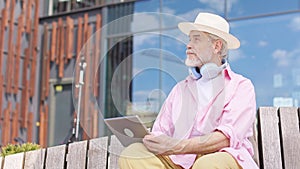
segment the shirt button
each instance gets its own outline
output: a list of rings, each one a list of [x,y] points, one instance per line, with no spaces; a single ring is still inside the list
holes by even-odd
[[[238,155],[237,158],[238,160],[243,161],[244,161],[244,158],[240,155]]]

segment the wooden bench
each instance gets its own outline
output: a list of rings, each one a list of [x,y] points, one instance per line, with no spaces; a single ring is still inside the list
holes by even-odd
[[[1,169],[62,169],[86,169],[105,169],[107,168],[112,169],[116,169],[119,167],[117,165],[118,155],[124,148],[115,136],[109,137],[104,137],[83,141],[71,143],[68,145],[62,145],[51,147],[49,147],[46,149],[37,150],[24,153],[20,153],[12,155],[9,155],[4,158],[0,157],[0,163]]]
[[[300,116],[299,109],[294,107],[285,108],[265,107],[260,107],[258,110],[258,124],[257,128],[258,134],[258,144],[259,156],[260,168],[267,169],[300,169]]]
[[[120,153],[124,148],[114,135],[110,137],[105,137],[72,143],[68,145],[61,145],[44,149],[29,152],[10,155],[4,158],[0,157],[0,169],[65,169],[63,168],[72,169],[118,169],[117,162]],[[256,155],[257,161],[259,161],[260,168],[267,169],[296,169],[300,168],[300,149],[299,114],[297,108],[286,108],[264,107],[258,108],[257,129],[257,137],[253,137],[258,141],[258,151]]]

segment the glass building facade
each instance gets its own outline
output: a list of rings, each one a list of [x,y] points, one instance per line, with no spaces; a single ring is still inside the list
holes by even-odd
[[[152,76],[148,75],[151,72],[146,71],[133,78],[133,99],[140,101],[147,100],[153,91],[161,90],[166,96],[177,79],[171,78],[170,73],[179,79],[184,78],[187,74],[186,68],[182,67],[185,56],[185,45],[186,39],[182,38],[180,32],[176,34],[177,28],[177,22],[184,20],[193,22],[198,12],[211,12],[216,13],[224,17],[229,21],[231,28],[231,33],[238,37],[242,43],[239,49],[229,51],[229,62],[233,70],[252,80],[256,90],[257,107],[264,106],[299,106],[300,72],[299,68],[300,56],[300,42],[299,38],[300,28],[300,0],[282,1],[276,0],[271,3],[265,1],[217,0],[191,0],[187,2],[183,2],[178,0],[165,0],[157,1],[152,0],[148,1],[135,1],[134,14],[144,13],[143,20],[133,20],[136,25],[140,24],[154,31],[158,32],[157,36],[152,36],[144,37],[134,36],[133,44],[134,48],[133,53],[139,53],[140,47],[149,48],[155,48],[162,51],[157,57],[147,56],[144,59],[139,56],[134,57],[134,65],[133,69],[136,70],[143,60],[150,59],[147,62],[157,63],[158,73],[152,72]],[[159,18],[148,12],[161,13]],[[162,54],[176,55],[175,57],[158,56]],[[151,85],[142,83],[148,80],[151,81]],[[169,37],[167,32],[173,35]],[[169,68],[170,72],[164,71]],[[175,70],[170,70],[172,66]]]

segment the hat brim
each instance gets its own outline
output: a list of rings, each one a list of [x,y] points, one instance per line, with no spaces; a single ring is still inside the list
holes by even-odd
[[[240,47],[240,42],[236,37],[231,34],[219,30],[211,27],[199,24],[197,24],[190,22],[182,22],[178,24],[178,28],[184,33],[187,35],[193,30],[201,31],[213,34],[221,38],[227,42],[228,49],[236,49]]]

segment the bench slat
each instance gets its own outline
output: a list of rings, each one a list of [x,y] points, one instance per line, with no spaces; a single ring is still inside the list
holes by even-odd
[[[2,163],[3,159],[1,155],[0,157],[0,168],[2,169]]]
[[[66,150],[66,145],[61,145],[59,146],[51,147],[47,149],[46,165],[46,169],[64,169],[65,154]]]
[[[277,108],[273,107],[261,107],[260,109],[259,107],[258,119],[258,123],[259,127],[258,128],[259,140],[261,144],[257,145],[260,147],[260,167],[262,167],[266,169],[282,169],[281,154],[280,144],[279,127],[279,118],[277,112]]]
[[[300,167],[300,157],[299,159],[300,151],[300,147],[299,140],[300,142],[299,123],[298,112],[296,107],[288,107],[284,108],[280,108],[279,111],[280,121],[281,125],[282,141],[284,160],[284,164],[285,168],[290,169],[295,168],[296,166]]]
[[[25,153],[24,169],[32,169],[43,168],[45,155],[45,149],[39,149],[41,150],[30,151]]]
[[[92,139],[89,142],[88,159],[87,168],[96,169],[106,169],[107,155],[107,153],[108,137],[100,137],[102,138]]]
[[[82,141],[80,142],[76,142],[69,144],[67,158],[66,157],[67,164],[67,168],[74,169],[83,169],[85,168],[86,160],[87,145],[87,141]]]
[[[119,169],[118,164],[118,159],[120,155],[121,152],[123,151],[124,147],[119,141],[116,136],[112,135],[111,137],[109,149],[110,156],[109,165],[109,169]]]
[[[23,163],[24,153],[16,153],[18,154],[14,154],[6,156],[4,160],[4,165],[3,169],[22,169],[23,165]]]

